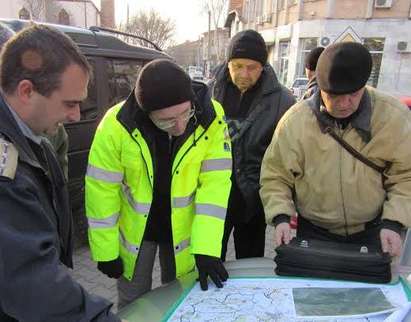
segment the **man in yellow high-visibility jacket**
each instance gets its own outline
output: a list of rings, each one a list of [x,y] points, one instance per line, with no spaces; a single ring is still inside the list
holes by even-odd
[[[169,60],[155,60],[145,66],[139,75],[134,92],[126,101],[115,106],[108,111],[97,129],[90,153],[86,181],[86,210],[89,226],[89,239],[93,259],[98,262],[98,269],[110,277],[118,278],[119,307],[122,307],[151,289],[154,259],[158,247],[163,284],[192,271],[197,265],[202,289],[207,289],[208,275],[218,287],[229,277],[220,259],[222,238],[228,197],[231,185],[231,147],[222,107],[208,96],[207,87],[201,83],[193,83],[182,69]]]

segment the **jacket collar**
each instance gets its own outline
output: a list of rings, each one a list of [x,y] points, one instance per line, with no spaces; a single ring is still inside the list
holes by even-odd
[[[371,99],[369,94],[367,88],[366,88],[360,102],[357,112],[353,118],[350,122],[351,126],[356,129],[359,134],[365,142],[369,142],[371,139],[371,115],[372,117]],[[331,117],[328,113],[324,112],[324,108],[322,108],[322,102],[320,92],[319,88],[311,98],[307,99],[307,103],[313,112],[316,117],[322,132],[325,133],[327,127],[335,127],[335,119]]]
[[[318,86],[316,77],[315,75],[308,81],[307,86],[307,90],[308,90],[316,86]]]
[[[27,139],[24,135],[11,112],[2,94],[0,92],[0,133],[13,143],[17,149],[19,153],[19,159],[29,164],[34,167],[41,168],[40,164],[37,159]],[[32,141],[36,144],[38,143]]]

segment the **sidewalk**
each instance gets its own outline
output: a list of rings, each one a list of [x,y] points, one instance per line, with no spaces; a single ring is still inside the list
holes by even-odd
[[[108,299],[114,303],[115,303],[114,311],[117,311],[117,295],[115,279],[110,279],[96,269],[96,263],[91,260],[89,250],[86,246],[76,250],[74,254],[74,268],[72,275],[88,292],[96,294]],[[272,227],[267,227],[266,234],[266,242],[265,257],[274,258],[274,244],[273,239],[274,233]],[[153,278],[153,289],[161,285],[160,278],[160,269],[157,255],[154,267]],[[227,254],[227,261],[235,260],[235,256],[232,236],[231,236],[228,247]]]

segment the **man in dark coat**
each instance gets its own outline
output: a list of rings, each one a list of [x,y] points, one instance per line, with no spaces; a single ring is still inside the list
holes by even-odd
[[[51,145],[42,135],[53,135],[62,122],[78,121],[80,116],[79,104],[87,95],[87,86],[91,71],[86,59],[70,39],[56,30],[43,26],[32,26],[22,31],[6,43],[0,57],[0,207],[0,322],[22,321],[33,322],[47,321],[60,322],[75,321],[116,322],[121,321],[110,312],[111,303],[101,298],[88,294],[70,275],[66,267],[72,267],[72,225],[64,176]],[[53,43],[54,49],[50,51],[49,45]]]
[[[289,107],[294,104],[295,100],[289,90],[280,84],[273,69],[267,62],[268,54],[264,40],[260,34],[253,30],[246,30],[240,32],[233,37],[229,45],[227,60],[216,72],[215,80],[209,84],[214,98],[222,104],[225,111],[230,136],[232,141],[233,165],[232,186],[229,200],[223,240],[222,259],[225,260],[228,239],[233,229],[236,258],[260,257],[264,256],[266,223],[263,209],[259,195],[259,183],[261,162],[265,151],[272,137],[276,124]]]
[[[308,79],[307,89],[305,93],[304,94],[302,99],[306,99],[310,97],[318,90],[318,86],[316,77],[315,73],[318,60],[321,54],[325,48],[323,47],[316,47],[310,51],[305,60],[305,72]]]

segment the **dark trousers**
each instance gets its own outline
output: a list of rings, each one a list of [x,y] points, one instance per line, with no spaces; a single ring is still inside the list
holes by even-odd
[[[330,232],[323,228],[317,226],[313,224],[301,216],[298,216],[297,238],[302,239],[313,239],[325,241],[340,242],[356,244],[359,244],[381,250],[381,246],[380,233],[381,227],[380,218],[365,224],[365,230],[358,233],[353,234],[346,236],[337,235]]]
[[[234,224],[229,218],[226,219],[222,244],[222,250],[221,259],[225,262],[228,240],[233,229],[234,229],[233,233],[236,259],[255,257],[264,257],[265,241],[265,234],[266,226],[264,217],[264,213],[259,216],[257,215],[252,218],[250,222],[246,223],[238,223]]]
[[[266,229],[265,216],[262,208],[254,211],[249,221],[245,222],[244,218],[249,218],[251,214],[246,214],[247,211],[250,211],[247,207],[243,198],[236,190],[232,190],[229,200],[222,244],[222,248],[221,259],[225,262],[228,242],[231,232],[233,232],[236,259],[255,257],[264,257],[265,241],[265,231]]]

